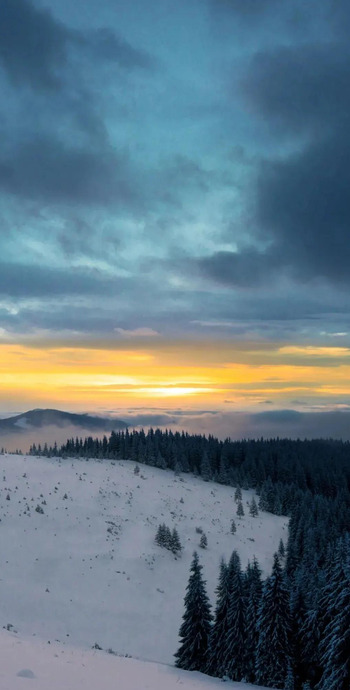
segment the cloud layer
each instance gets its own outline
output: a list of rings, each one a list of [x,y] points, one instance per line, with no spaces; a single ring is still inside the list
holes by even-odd
[[[346,0],[280,3],[275,0],[204,0],[181,1],[173,5],[157,0],[151,4],[86,0],[84,16],[71,5],[53,0],[4,0],[0,4],[0,137],[0,339],[7,343],[46,343],[166,340],[274,342],[321,346],[350,346],[349,263],[350,258],[348,189],[350,185],[348,132],[350,57],[348,42],[350,12]]]

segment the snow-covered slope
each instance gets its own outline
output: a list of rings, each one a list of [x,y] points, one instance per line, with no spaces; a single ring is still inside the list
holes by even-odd
[[[100,651],[81,650],[74,648],[68,648],[56,643],[50,645],[38,641],[18,639],[10,633],[0,632],[1,663],[0,668],[0,690],[63,690],[77,690],[82,687],[86,690],[167,690],[220,690],[224,687],[230,690],[259,690],[258,686],[236,683],[229,683],[225,686],[220,681],[196,672],[186,672],[164,665],[131,659],[119,658]]]
[[[0,628],[8,626],[24,638],[35,636],[45,642],[90,647],[96,642],[103,648],[142,659],[171,663],[178,644],[178,631],[183,611],[183,599],[194,548],[198,550],[208,584],[208,592],[213,604],[220,558],[229,558],[234,547],[240,554],[244,567],[255,554],[267,575],[280,539],[287,537],[287,519],[262,513],[256,518],[249,516],[247,503],[253,492],[242,492],[246,516],[237,519],[233,489],[186,475],[178,477],[170,472],[140,465],[140,474],[134,474],[134,464],[127,461],[63,460],[0,455],[0,550],[1,554],[0,589]],[[160,522],[177,527],[184,550],[182,557],[175,560],[173,554],[155,545],[154,536]],[[208,536],[208,550],[198,549],[200,538],[195,527],[201,527]],[[234,536],[230,532],[230,523],[234,516],[238,530]],[[35,511],[38,505],[44,510],[43,514]]]

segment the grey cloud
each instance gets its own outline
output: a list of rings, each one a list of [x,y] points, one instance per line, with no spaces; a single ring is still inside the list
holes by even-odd
[[[179,421],[176,417],[176,415],[167,414],[167,413],[162,414],[156,413],[158,414],[148,413],[136,414],[132,413],[128,414],[124,414],[120,411],[119,416],[121,420],[126,422],[130,427],[137,426],[143,426],[147,427],[152,426],[152,427],[169,426],[177,425]]]
[[[350,418],[350,414],[348,410],[338,411],[316,412],[309,412],[299,413],[293,410],[280,411],[263,413],[252,415],[246,419],[247,436],[251,438],[257,435],[257,424],[259,427],[259,433],[265,437],[285,437],[294,439],[299,438],[333,438],[346,440],[350,440],[349,424]],[[283,412],[280,417],[277,412]]]
[[[74,30],[56,19],[48,10],[39,8],[29,0],[3,0],[0,4],[0,61],[10,80],[16,85],[28,85],[35,89],[56,89],[62,86],[62,75],[69,62],[69,52],[71,48],[79,48],[84,50],[96,59],[116,62],[123,69],[129,70],[136,68],[149,69],[155,65],[151,56],[131,45],[108,27],[85,32]]]
[[[151,55],[144,51],[136,48],[109,28],[103,27],[93,31],[87,32],[77,37],[78,41],[88,49],[95,58],[116,63],[122,68],[128,70],[133,69],[154,70],[157,64],[155,58]]]
[[[350,220],[348,193],[350,186],[350,149],[347,127],[350,99],[348,86],[350,78],[350,52],[342,44],[329,42],[325,39],[323,43],[304,43],[258,53],[251,63],[243,87],[254,107],[254,114],[267,128],[287,137],[302,135],[296,152],[263,160],[257,168],[256,182],[251,191],[251,200],[254,211],[257,237],[264,240],[267,248],[262,254],[253,248],[248,254],[244,252],[234,257],[213,257],[208,267],[216,275],[228,284],[271,284],[277,269],[280,275],[288,275],[298,282],[310,283],[316,279],[337,285],[349,284],[350,244],[347,237]]]
[[[251,415],[252,419],[257,423],[264,423],[267,421],[276,424],[284,423],[292,424],[299,423],[303,417],[303,413],[294,410],[284,409],[286,410],[281,409],[279,410],[269,411],[258,413],[254,415]]]
[[[111,147],[106,146],[104,150],[92,150],[66,145],[58,140],[45,137],[38,138],[18,145],[15,152],[0,156],[0,187],[8,192],[33,199],[43,198],[46,202],[58,201],[83,203],[122,202],[129,203],[134,197],[135,186],[128,178],[128,162],[126,156],[119,154]]]
[[[343,47],[327,42],[314,45],[296,45],[279,47],[273,50],[258,53],[253,57],[242,83],[243,91],[259,117],[267,118],[267,125],[273,123],[290,132],[302,133],[306,131],[313,136],[323,130],[347,121],[350,104],[350,98],[348,85],[350,77],[350,57]]]
[[[28,84],[34,88],[47,89],[57,88],[60,83],[58,69],[66,59],[66,49],[67,33],[64,26],[53,18],[50,12],[36,8],[29,0],[2,0],[0,4],[0,59],[3,67],[11,80],[14,84]]]
[[[210,0],[210,4],[213,12],[222,12],[231,13],[241,18],[250,20],[259,18],[267,12],[281,6],[280,5],[279,0]]]
[[[50,296],[67,295],[102,295],[114,288],[116,291],[122,281],[118,279],[106,279],[96,271],[73,269],[68,270],[21,264],[1,263],[0,268],[0,295],[17,298],[24,297],[35,297],[46,298]]]
[[[271,438],[275,437],[296,439],[301,438],[341,438],[345,440],[350,440],[350,411],[311,412],[299,413],[293,410],[271,412],[252,414],[239,411],[230,413],[220,413],[215,415],[203,414],[196,417],[184,414],[171,423],[166,422],[164,426],[179,428],[192,433],[212,434],[222,439],[229,437],[233,440],[237,440],[260,437]]]
[[[257,189],[257,222],[274,241],[273,253],[277,253],[283,263],[289,262],[293,264],[293,269],[296,277],[306,281],[311,280],[315,277],[327,279],[335,283],[349,283],[350,244],[348,236],[350,224],[350,209],[348,201],[348,191],[350,187],[350,147],[346,133],[337,131],[336,135],[308,147],[301,153],[281,162],[266,162],[262,167]]]
[[[229,286],[242,287],[257,286],[265,282],[267,274],[271,275],[276,269],[278,264],[275,257],[270,252],[261,252],[253,248],[239,252],[217,252],[211,256],[198,259],[196,262],[200,272],[219,283]]]

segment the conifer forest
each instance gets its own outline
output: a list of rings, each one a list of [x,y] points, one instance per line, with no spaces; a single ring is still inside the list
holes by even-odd
[[[206,593],[205,578],[198,553],[194,552],[184,603],[184,613],[179,635],[179,648],[174,650],[176,666],[183,669],[197,670],[218,678],[249,682],[283,690],[350,690],[350,443],[332,440],[294,441],[286,440],[220,441],[213,437],[149,429],[151,430],[112,432],[109,438],[71,439],[61,446],[31,446],[30,454],[46,456],[127,459],[180,473],[193,473],[205,480],[236,486],[233,513],[238,521],[242,507],[240,487],[254,489],[260,500],[250,502],[249,511],[254,517],[260,510],[289,517],[288,541],[279,545],[270,575],[263,581],[259,563],[254,558],[243,573],[238,555],[235,550],[227,563],[222,561],[219,567],[215,602],[210,602]],[[181,558],[181,546],[177,535],[161,524],[155,537],[158,543]],[[232,520],[232,534],[237,528]]]

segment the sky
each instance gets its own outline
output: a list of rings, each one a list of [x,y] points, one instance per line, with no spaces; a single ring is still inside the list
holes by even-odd
[[[275,0],[133,0],[85,0],[84,5],[66,0],[1,0],[0,13],[0,412],[3,416],[37,406],[115,414],[135,421],[173,418],[174,423],[220,434],[245,433],[248,416],[255,433],[331,435],[349,437],[350,431],[350,240],[349,169],[350,55],[350,6],[346,0],[295,0],[286,4]]]

